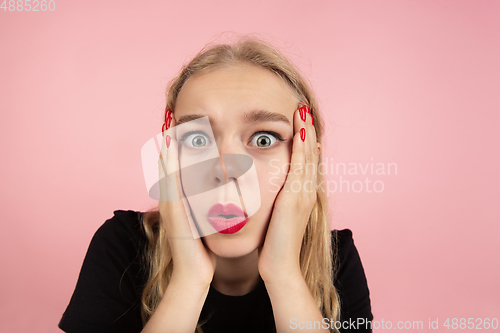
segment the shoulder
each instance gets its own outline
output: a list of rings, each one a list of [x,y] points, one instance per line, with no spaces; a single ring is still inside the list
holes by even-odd
[[[332,230],[332,243],[336,269],[334,282],[341,300],[341,306],[343,318],[365,318],[372,319],[370,296],[367,280],[360,256],[355,245],[352,231],[347,228],[342,230]]]
[[[332,242],[336,245],[340,247],[346,248],[352,245],[353,243],[353,234],[351,230],[349,229],[345,229],[339,230],[335,229],[331,231],[332,235]]]
[[[364,272],[359,254],[355,246],[352,231],[349,229],[345,229],[341,230],[332,230],[332,247],[335,260],[336,278],[341,284],[343,281],[345,276],[357,276],[361,279],[365,279]]]
[[[84,262],[84,268],[91,265],[96,266],[104,266],[103,269],[110,270],[119,268],[120,270],[127,266],[132,262],[139,262],[146,241],[146,237],[142,225],[142,213],[130,210],[126,211],[122,210],[116,210],[111,218],[107,219],[97,230],[91,240]],[[116,271],[116,274],[123,273],[123,271]],[[111,266],[105,265],[112,262]]]
[[[96,232],[96,235],[100,236],[104,236],[113,233],[117,232],[124,235],[128,234],[132,234],[136,232],[141,229],[141,224],[142,212],[135,211],[131,210],[115,210],[112,217],[108,219],[100,226]]]
[[[137,245],[143,240],[144,236],[141,219],[142,219],[142,212],[127,210],[115,210],[112,217],[108,219],[98,228],[93,237],[91,243],[111,243],[116,242]]]
[[[123,332],[140,331],[142,327],[140,311],[140,297],[147,272],[142,265],[142,253],[144,234],[142,230],[142,212],[117,210],[114,214],[99,227],[92,238],[81,268],[77,283],[69,304],[59,323],[59,328],[66,332]]]
[[[332,241],[332,247],[334,252],[334,256],[336,257],[337,264],[346,264],[345,260],[351,258],[349,259],[353,259],[352,256],[358,253],[354,244],[353,234],[351,230],[347,229],[337,230],[336,229],[331,231],[332,235],[331,239]]]
[[[89,274],[96,274],[97,271],[106,272],[107,274],[120,275],[126,270],[130,272],[130,264],[134,263],[138,264],[137,269],[141,269],[142,264],[142,255],[144,251],[144,247],[147,241],[141,222],[143,213],[130,210],[126,211],[122,210],[116,210],[111,218],[107,219],[97,230],[94,234],[88,248],[84,261],[82,269]]]

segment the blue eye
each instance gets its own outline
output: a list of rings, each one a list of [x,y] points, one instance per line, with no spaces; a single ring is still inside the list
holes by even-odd
[[[285,140],[281,138],[281,136],[276,133],[272,132],[257,132],[253,136],[251,141],[252,145],[260,148],[266,148],[270,147],[275,144],[277,140],[283,141]]]
[[[189,132],[185,134],[184,134],[180,140],[180,141],[185,142],[185,144],[192,148],[202,148],[211,145],[211,141],[209,137],[205,134],[202,132]]]

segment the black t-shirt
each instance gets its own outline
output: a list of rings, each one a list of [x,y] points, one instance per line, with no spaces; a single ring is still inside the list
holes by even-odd
[[[116,210],[112,218],[106,221],[96,232],[91,241],[71,300],[59,323],[59,328],[68,333],[87,333],[114,332],[127,333],[140,332],[143,328],[141,317],[140,297],[147,278],[147,273],[142,255],[147,241],[140,222],[142,212]],[[210,315],[209,321],[203,326],[204,332],[276,332],[271,303],[262,278],[249,294],[241,296],[230,296],[222,294],[211,286],[199,318],[203,319]],[[346,328],[359,317],[369,321],[373,319],[367,283],[362,265],[352,238],[352,232],[348,229],[333,232],[332,242],[338,242],[339,266],[334,284],[339,294],[341,302],[341,320]],[[371,332],[371,330],[357,330],[357,332]],[[340,330],[349,333],[349,329]]]

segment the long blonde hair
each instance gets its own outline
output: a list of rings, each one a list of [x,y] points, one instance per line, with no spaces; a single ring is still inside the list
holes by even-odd
[[[289,61],[273,47],[253,37],[244,37],[232,44],[218,44],[205,47],[187,64],[171,82],[166,97],[167,101],[166,108],[175,113],[176,100],[181,88],[190,77],[223,66],[241,63],[251,64],[269,70],[283,79],[293,90],[298,96],[301,101],[307,103],[314,120],[317,141],[321,143],[324,130],[324,124],[319,112],[317,102],[311,89],[305,80]],[[338,320],[340,315],[340,307],[337,293],[333,284],[336,254],[336,249],[332,248],[331,231],[329,225],[327,198],[323,184],[323,175],[318,172],[318,184],[322,184],[317,191],[317,200],[312,211],[303,237],[300,255],[301,271],[312,295],[324,317]],[[148,240],[145,253],[145,257],[149,270],[149,277],[142,294],[142,320],[145,325],[161,301],[171,277],[173,266],[169,243],[165,230],[160,221],[160,215],[157,209],[143,213],[142,221],[143,227]],[[202,332],[202,323],[198,323],[197,332]]]

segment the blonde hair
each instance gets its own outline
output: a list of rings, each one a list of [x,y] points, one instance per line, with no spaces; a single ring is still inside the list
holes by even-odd
[[[192,76],[225,66],[237,64],[249,64],[269,70],[283,79],[293,90],[302,102],[307,104],[314,119],[317,141],[321,143],[324,130],[324,124],[319,112],[317,102],[311,89],[303,77],[285,57],[274,48],[263,42],[253,37],[244,37],[232,44],[218,44],[205,47],[187,64],[171,82],[166,97],[167,102],[166,107],[174,112],[177,97],[184,83]],[[300,263],[303,276],[312,295],[324,317],[339,320],[340,312],[340,306],[337,293],[333,283],[335,265],[333,260],[337,258],[336,249],[332,247],[331,231],[329,225],[327,198],[324,187],[320,186],[317,191],[317,199],[311,214],[303,237],[300,255]],[[144,325],[154,312],[161,300],[171,277],[173,266],[169,243],[165,231],[160,221],[160,215],[157,209],[143,213],[142,223],[148,240],[145,255],[145,259],[149,266],[149,277],[142,294],[142,318]],[[318,172],[318,184],[323,184],[323,175]],[[199,322],[196,331],[203,332],[201,326],[204,324]]]

